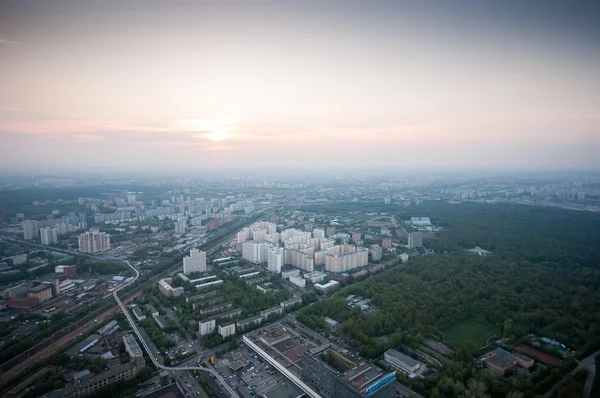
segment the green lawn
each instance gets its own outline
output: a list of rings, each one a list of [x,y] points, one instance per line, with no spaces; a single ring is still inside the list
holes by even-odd
[[[442,331],[450,344],[454,346],[458,346],[468,342],[472,342],[476,344],[482,344],[487,336],[495,331],[495,327],[491,324],[482,319],[473,317],[454,324],[446,328]]]

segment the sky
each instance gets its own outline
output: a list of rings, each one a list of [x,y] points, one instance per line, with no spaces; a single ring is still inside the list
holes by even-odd
[[[114,170],[185,170],[195,172],[214,170],[363,168],[518,169],[600,169],[600,1],[376,1],[133,1],[45,1],[0,1],[0,167],[6,171],[82,170],[104,168]]]

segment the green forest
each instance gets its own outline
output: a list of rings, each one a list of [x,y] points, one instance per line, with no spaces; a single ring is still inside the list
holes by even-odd
[[[600,348],[600,243],[600,215],[526,206],[434,203],[398,211],[399,219],[407,219],[411,216],[430,216],[433,222],[443,226],[443,231],[425,241],[425,246],[436,250],[434,255],[423,255],[345,288],[329,299],[321,301],[303,310],[297,319],[314,329],[325,329],[323,318],[327,316],[341,320],[340,333],[359,347],[361,354],[369,358],[379,358],[385,350],[404,344],[419,348],[424,337],[433,337],[454,347],[455,353],[450,366],[445,367],[440,378],[415,381],[416,388],[429,396],[464,397],[469,388],[481,388],[482,381],[486,396],[501,397],[512,391],[531,396],[549,389],[574,362],[567,361],[555,369],[538,367],[528,379],[509,380],[474,368],[473,361],[482,345],[496,339],[507,338],[512,346],[524,341],[529,333],[556,339],[575,351],[578,357],[583,357]],[[371,298],[377,312],[365,313],[348,307],[345,297],[350,294]],[[488,256],[479,256],[464,250],[476,246],[492,251]],[[470,330],[459,330],[462,323]]]

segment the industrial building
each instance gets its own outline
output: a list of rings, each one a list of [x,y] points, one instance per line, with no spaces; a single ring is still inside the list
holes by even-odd
[[[52,297],[52,286],[49,284],[41,284],[28,290],[27,295],[29,297],[38,299],[40,304],[41,303],[48,300]]]
[[[302,360],[302,378],[308,381],[318,393],[325,397],[348,397],[359,398],[363,397],[396,398],[395,373],[385,373],[380,369],[369,362],[363,361],[357,363],[347,358],[341,354],[326,346],[322,346],[304,353]]]
[[[390,349],[384,353],[384,360],[398,370],[407,373],[414,373],[419,369],[420,365],[419,363],[406,355],[394,349]]]
[[[125,346],[125,348],[130,357],[130,358],[143,357],[143,355],[142,351],[134,337],[130,334],[127,334],[123,336],[123,342]]]

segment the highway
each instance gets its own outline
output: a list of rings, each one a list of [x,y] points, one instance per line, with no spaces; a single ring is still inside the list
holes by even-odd
[[[196,366],[170,367],[160,364],[140,332],[135,322],[130,313],[120,299],[117,293],[124,288],[137,281],[140,275],[139,271],[126,260],[124,262],[135,274],[134,280],[132,280],[129,284],[121,286],[121,287],[113,292],[113,296],[120,307],[138,338],[154,364],[157,368],[170,371],[190,371],[195,370],[203,372],[207,372],[213,375],[215,379],[218,379],[223,388],[225,388],[233,398],[239,398],[235,392],[215,370]]]

